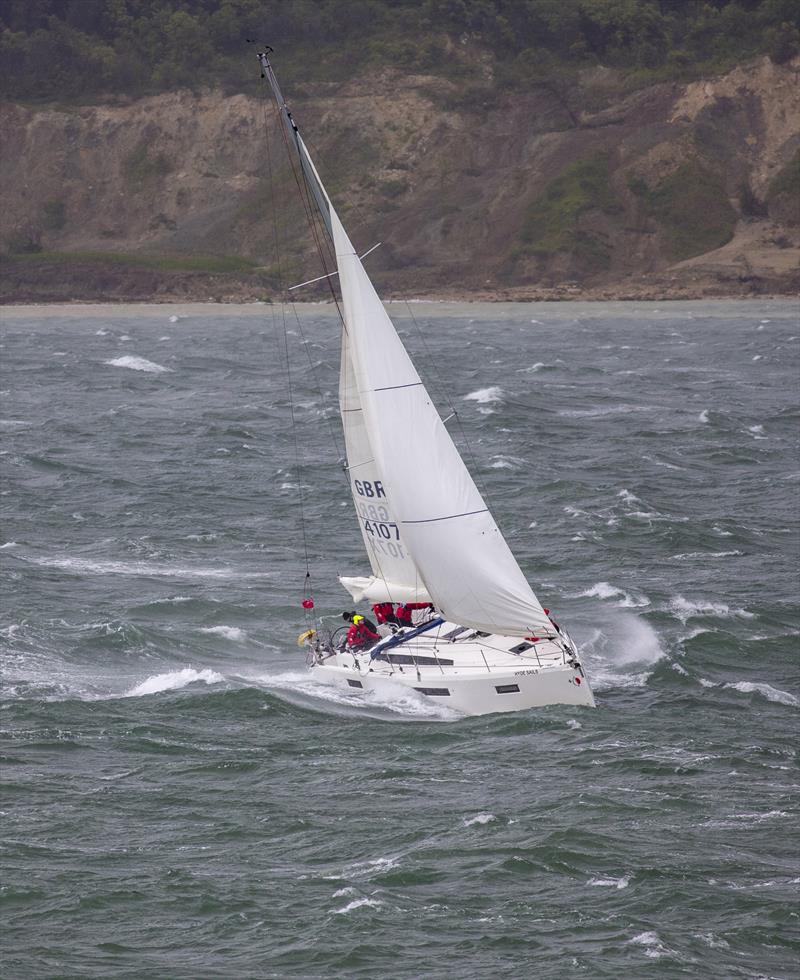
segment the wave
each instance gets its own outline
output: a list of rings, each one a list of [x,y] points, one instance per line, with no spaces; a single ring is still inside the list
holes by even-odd
[[[287,700],[302,707],[326,707],[337,710],[346,709],[361,714],[387,718],[410,720],[443,721],[461,719],[463,715],[452,708],[435,702],[412,690],[399,688],[394,682],[377,683],[376,689],[357,693],[337,687],[317,678],[313,672],[304,670],[283,672],[279,674],[242,677],[244,681],[261,685],[274,693],[281,692]]]
[[[775,688],[768,684],[761,682],[754,682],[740,681],[740,682],[723,683],[723,687],[737,690],[743,693],[758,693],[770,701],[781,704],[793,707],[800,707],[800,699],[792,694]]]
[[[731,550],[733,551],[711,552],[691,552],[678,554],[671,556],[671,560],[701,560],[711,558],[742,557],[745,553],[739,550]]]
[[[656,663],[666,656],[659,637],[651,625],[631,612],[618,612],[612,621],[593,631],[589,638],[578,645],[586,656],[589,675],[596,690],[645,686],[651,676]]]
[[[593,887],[613,887],[620,890],[628,887],[632,876],[629,873],[618,878],[608,877],[610,878],[593,878],[588,881],[586,885]]]
[[[238,642],[244,642],[247,638],[247,632],[241,629],[236,627],[221,625],[220,626],[200,628],[200,632],[206,634],[218,635],[224,638]]]
[[[489,406],[478,410],[484,414],[489,414],[492,410],[491,406],[502,402],[505,394],[504,390],[498,386],[490,386],[492,387],[482,388],[463,396],[463,400],[470,401],[474,401],[480,406]]]
[[[618,606],[625,608],[641,608],[650,605],[650,601],[645,595],[634,596],[620,588],[616,587],[602,580],[583,592],[579,593],[571,598],[599,598],[604,599],[619,598]]]
[[[695,601],[688,600],[678,594],[669,601],[669,610],[685,625],[690,618],[702,616],[708,616],[725,618],[736,617],[747,619],[755,618],[754,614],[740,608],[732,608],[725,603],[708,601]]]
[[[129,697],[137,697],[181,689],[191,684],[201,682],[210,685],[224,682],[225,678],[216,672],[208,668],[200,670],[192,668],[184,668],[180,670],[154,675],[128,691],[124,696]]]
[[[469,827],[475,825],[485,825],[492,822],[496,822],[497,818],[494,814],[488,813],[480,813],[471,818],[462,820],[463,827]]]
[[[159,374],[173,371],[172,368],[166,367],[138,356],[132,355],[127,355],[103,362],[107,365],[144,372]]]
[[[361,897],[352,901],[342,908],[333,910],[331,914],[340,915],[347,914],[359,908],[364,907],[376,908],[380,907],[384,904],[381,900],[376,900],[365,897]]]
[[[246,579],[270,577],[268,572],[245,572],[232,568],[219,568],[160,565],[154,562],[123,562],[106,560],[94,561],[83,559],[64,557],[36,557],[20,554],[21,559],[40,566],[58,568],[77,574],[112,574],[151,577],[198,578],[227,579],[231,578]]]

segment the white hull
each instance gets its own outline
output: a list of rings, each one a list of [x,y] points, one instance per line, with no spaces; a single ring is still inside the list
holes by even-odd
[[[578,661],[574,646],[567,636],[562,636],[557,641],[545,639],[533,644],[522,642],[520,637],[476,636],[472,630],[459,630],[467,637],[448,640],[446,636],[461,629],[448,622],[422,632],[410,631],[407,638],[392,637],[364,653],[317,651],[311,666],[314,678],[354,694],[386,693],[387,689],[413,690],[422,696],[446,705],[465,715],[476,715],[518,711],[550,705],[594,707],[595,701],[589,684]],[[512,650],[521,646],[528,648],[516,653]]]

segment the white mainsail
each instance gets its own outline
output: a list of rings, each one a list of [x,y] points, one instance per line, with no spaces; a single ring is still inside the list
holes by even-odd
[[[526,635],[540,628],[551,633],[553,627],[526,580],[473,481],[342,226],[333,207],[330,213],[349,349],[368,441],[381,482],[382,497],[398,522],[400,535],[434,604],[448,620],[481,630],[509,635]]]
[[[340,396],[351,488],[373,576],[340,579],[355,598],[375,601],[431,600],[446,620],[491,633],[524,636],[537,631],[552,633],[552,624],[532,591],[465,466],[346,233],[334,209],[281,94],[266,55],[259,55],[265,75],[269,78],[288,133],[297,148],[303,172],[333,242],[341,287],[344,327]],[[374,547],[378,540],[394,549]]]
[[[366,599],[372,602],[404,602],[431,601],[401,535],[400,525],[391,508],[384,489],[384,483],[369,440],[346,328],[342,333],[342,348],[339,395],[341,417],[344,432],[347,467],[353,499],[373,575],[368,578],[343,578],[339,579],[357,602]]]

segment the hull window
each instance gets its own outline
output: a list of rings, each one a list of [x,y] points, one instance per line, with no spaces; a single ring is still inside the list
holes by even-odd
[[[500,685],[496,686],[496,691],[498,694],[519,693],[520,689],[517,684],[509,684],[505,685]]]
[[[350,687],[362,689],[363,687],[363,683],[357,680],[348,679],[348,684]]]
[[[418,687],[413,689],[425,695],[432,696],[450,696],[450,692],[449,689],[443,688],[434,688]]]

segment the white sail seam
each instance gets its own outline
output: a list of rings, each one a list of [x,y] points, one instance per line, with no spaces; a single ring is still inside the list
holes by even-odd
[[[482,509],[463,513],[428,519],[416,520],[404,520],[400,523],[407,524],[415,524],[428,523],[449,520],[472,515],[489,512],[487,507]]]
[[[395,390],[397,389],[418,386],[422,385],[421,380],[420,382],[410,383],[400,385],[388,386],[379,388],[371,389],[375,392]]]

